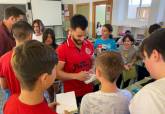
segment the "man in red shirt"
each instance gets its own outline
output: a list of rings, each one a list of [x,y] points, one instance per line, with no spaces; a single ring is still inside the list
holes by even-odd
[[[16,77],[14,72],[13,71],[11,64],[11,60],[13,52],[13,50],[10,51],[6,53],[2,56],[1,55],[0,62],[0,78],[1,88],[5,90],[8,89],[9,89],[10,95],[14,94],[15,93],[20,93],[20,86],[18,81]],[[16,41],[16,46],[18,46],[25,42],[25,41],[33,39],[32,38],[33,30],[31,26],[32,25],[30,25],[26,22],[22,21],[18,21],[20,22],[15,23],[12,28],[13,35]]]
[[[59,61],[57,67],[57,77],[62,80],[63,80],[64,84],[64,92],[73,91],[75,91],[78,106],[81,101],[83,95],[85,95],[85,94],[93,91],[93,85],[91,84],[86,84],[83,82],[89,78],[89,72],[88,72],[92,67],[92,58],[94,53],[94,49],[93,45],[89,41],[85,39],[85,35],[86,31],[85,31],[88,25],[88,23],[85,17],[81,15],[76,15],[72,17],[71,22],[70,37],[67,38],[66,42],[65,42],[57,48],[58,58],[59,56]]]
[[[53,110],[53,109],[49,108],[48,105],[44,99],[43,92],[52,85],[55,79],[56,75],[56,65],[58,61],[57,55],[54,51],[54,49],[35,40],[30,40],[15,48],[11,62],[13,68],[15,73],[16,73],[21,86],[21,91],[20,95],[16,94],[12,95],[5,104],[4,106],[3,113],[6,114],[56,114]],[[52,108],[53,108],[53,104],[52,103]]]
[[[23,19],[25,14],[19,9],[15,7],[9,7],[7,8],[6,8],[4,12],[4,16],[5,16],[3,21],[1,22],[0,23],[0,56],[1,56],[8,51],[12,49],[15,45],[15,41],[11,33],[11,29],[13,24],[18,21],[22,19]]]

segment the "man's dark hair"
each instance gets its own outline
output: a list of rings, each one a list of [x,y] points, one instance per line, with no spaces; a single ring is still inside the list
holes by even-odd
[[[28,36],[33,34],[33,27],[32,29],[31,25],[24,21],[20,21],[16,22],[12,27],[12,29],[13,37],[17,40],[22,41],[26,39]]]
[[[164,45],[165,41],[165,28],[160,28],[162,29],[159,29],[154,32],[147,38],[142,42],[140,49],[141,54],[144,59],[144,51],[146,52],[148,57],[150,57],[153,51],[153,50],[157,50],[162,56],[164,61],[165,61],[165,43]]]
[[[107,80],[108,80],[112,83],[117,80],[119,76],[122,72],[124,64],[122,58],[120,54],[116,52],[103,52],[103,53],[96,57],[96,62],[95,60],[96,66],[97,69],[98,65],[101,69],[101,73],[102,72]]]
[[[84,31],[87,27],[88,26],[88,22],[85,16],[78,14],[76,15],[75,15],[71,18],[70,23],[71,24],[71,28],[75,30],[76,28],[80,28]]]
[[[134,39],[132,35],[130,34],[126,34],[123,38],[122,40],[124,43],[127,38],[132,42],[134,43],[135,40]]]
[[[57,54],[55,52],[53,48],[35,40],[30,40],[17,47],[15,49],[12,60],[12,65],[20,83],[22,88],[29,90],[33,90],[35,86],[35,84],[39,77],[44,73],[46,73],[51,74],[54,67],[58,62]]]
[[[12,16],[17,17],[19,17],[21,15],[25,15],[25,13],[21,10],[20,9],[13,6],[11,7],[9,7],[5,9],[4,14],[4,18],[7,19]]]
[[[154,24],[150,26],[148,31],[149,33],[150,34],[157,30],[158,29],[162,27],[158,24]]]

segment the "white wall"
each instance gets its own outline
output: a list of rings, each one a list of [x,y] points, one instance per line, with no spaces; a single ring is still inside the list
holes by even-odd
[[[147,25],[147,21],[143,21],[135,19],[129,19],[127,18],[128,8],[128,0],[114,0],[113,3],[112,18],[112,25],[121,26],[136,27],[145,27]]]
[[[118,25],[133,27],[138,27],[143,28],[150,25],[154,23],[158,23],[162,21],[165,21],[165,8],[164,3],[165,5],[165,0],[152,0],[151,9],[149,17],[149,20],[148,21],[144,21],[135,19],[127,19],[128,5],[128,0],[113,0],[112,20],[112,24],[115,25],[120,26]]]
[[[0,4],[26,4],[27,2],[27,0],[0,0]]]
[[[162,21],[163,22],[165,22],[165,8],[164,3],[165,5],[165,0],[151,0],[153,1],[151,5],[152,7],[151,9],[151,13],[149,19],[148,25],[150,25],[154,23],[158,23]]]
[[[150,13],[149,18],[148,26],[152,24],[157,22],[158,14],[159,14],[160,2],[162,0],[152,0],[151,9]]]

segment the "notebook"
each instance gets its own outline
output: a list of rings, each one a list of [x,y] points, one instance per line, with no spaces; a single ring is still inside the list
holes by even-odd
[[[59,104],[59,106],[58,104],[56,110],[58,114],[64,114],[64,110],[66,110],[71,113],[77,113],[78,111],[76,100],[75,93],[73,90],[72,92],[68,92],[64,93],[56,94],[56,102],[60,103]]]

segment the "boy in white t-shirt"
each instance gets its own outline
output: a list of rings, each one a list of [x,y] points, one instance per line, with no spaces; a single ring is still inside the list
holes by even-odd
[[[132,96],[131,93],[125,90],[121,90],[117,88],[116,83],[116,81],[118,77],[122,72],[124,64],[123,66],[123,63],[122,58],[120,54],[116,52],[104,52],[96,58],[96,77],[101,83],[101,88],[99,91],[85,95],[82,100],[80,110],[80,114],[129,114],[129,110],[128,108],[129,102]]]
[[[150,74],[156,81],[149,84],[142,88],[134,97],[131,101],[131,103],[129,107],[131,114],[165,114],[165,43],[165,29],[159,29],[151,34],[150,36],[143,41],[140,49],[141,51],[142,56],[144,60],[145,65]]]

